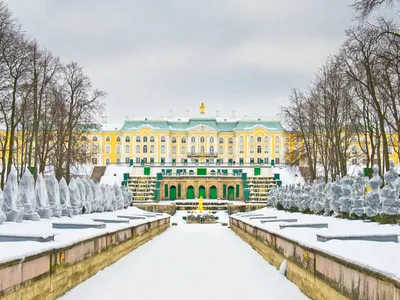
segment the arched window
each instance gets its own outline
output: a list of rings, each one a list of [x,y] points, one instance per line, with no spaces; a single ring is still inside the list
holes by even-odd
[[[221,136],[219,139],[219,143],[224,143],[224,140]]]
[[[165,145],[162,145],[161,148],[161,153],[165,153]]]
[[[200,142],[203,143],[205,142],[205,138],[203,136],[200,138]]]
[[[187,138],[183,137],[182,136],[181,143],[186,143],[186,139]]]
[[[116,139],[117,142],[121,142],[121,140],[120,136],[117,136]]]
[[[110,137],[108,135],[106,138],[106,142],[110,142]]]
[[[219,154],[223,154],[224,153],[224,149],[223,146],[220,146],[219,149]]]
[[[98,151],[98,145],[94,144],[92,146],[92,151],[93,153],[97,153]]]
[[[269,139],[268,140],[268,136],[265,136],[264,138],[264,142],[267,143],[268,143]]]
[[[210,137],[210,143],[214,143],[214,137]]]
[[[275,153],[278,154],[280,153],[280,149],[279,145],[276,145],[275,149]]]
[[[176,138],[174,136],[172,139],[172,143],[176,143]]]
[[[106,158],[106,165],[109,165],[110,163],[110,158]]]
[[[154,153],[154,145],[151,145],[150,148],[150,153]]]
[[[257,138],[257,142],[259,142],[259,144],[262,140],[261,136],[258,136]]]
[[[195,152],[195,146],[191,146],[191,153],[194,154]]]
[[[125,142],[130,143],[130,141],[131,141],[129,136],[126,136],[125,141]]]
[[[186,149],[185,146],[182,146],[181,149],[181,154],[185,154],[186,153]]]
[[[243,143],[244,141],[244,140],[243,136],[240,136],[240,142]]]
[[[194,137],[195,136],[191,137],[191,142],[194,143],[196,142],[196,138]]]
[[[136,153],[140,153],[140,147],[138,144],[136,147]]]
[[[144,145],[143,148],[143,153],[147,153],[148,148],[147,145]]]
[[[268,145],[265,145],[264,153],[265,151],[265,153],[269,153],[269,149]]]
[[[176,146],[173,146],[172,149],[172,154],[176,154]]]
[[[231,136],[228,141],[229,144],[233,144],[233,139]]]
[[[240,145],[240,153],[244,153],[244,146],[242,145]]]
[[[286,146],[285,144],[284,149],[285,154],[288,154],[289,152],[289,148],[287,144]]]
[[[136,142],[140,142],[141,140],[140,136],[136,136]]]
[[[353,146],[352,149],[352,154],[357,154],[358,151],[356,146]],[[392,154],[390,152],[389,150],[389,154]]]
[[[229,154],[233,154],[233,147],[231,146],[229,146],[228,151]]]
[[[205,153],[205,149],[204,146],[201,146],[200,151],[201,154],[204,154]]]
[[[122,146],[118,145],[116,147],[116,154],[120,154],[121,152],[121,147]]]
[[[253,143],[254,141],[254,137],[252,136],[250,136],[250,143]]]
[[[98,140],[97,136],[93,136],[92,139],[93,142],[99,141]]]
[[[86,141],[87,140],[86,136],[81,136],[81,141]]]
[[[147,136],[144,136],[143,138],[143,142],[147,142],[148,140]]]
[[[252,144],[250,147],[250,153],[254,153],[254,147]]]
[[[110,154],[110,148],[111,150],[110,145],[107,145],[106,144],[105,149],[106,154]]]
[[[214,154],[214,147],[212,146],[210,146],[210,154]]]
[[[154,136],[150,136],[150,142],[154,142],[155,140],[154,141]]]
[[[161,142],[165,142],[165,137],[163,135],[161,138]]]
[[[261,145],[258,145],[257,148],[257,153],[262,153],[262,149]]]
[[[280,140],[279,136],[276,136],[275,138],[275,142],[278,143],[280,142]]]
[[[125,148],[125,153],[130,153],[130,145],[126,145]]]

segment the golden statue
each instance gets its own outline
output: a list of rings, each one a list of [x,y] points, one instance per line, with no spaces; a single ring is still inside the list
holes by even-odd
[[[203,198],[204,197],[200,196],[198,205],[197,210],[201,212],[204,210],[203,205]]]
[[[205,111],[206,107],[203,102],[202,104],[201,102],[200,109],[200,114],[205,114]]]

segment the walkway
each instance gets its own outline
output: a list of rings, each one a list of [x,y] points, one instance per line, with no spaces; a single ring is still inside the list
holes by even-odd
[[[260,255],[233,233],[230,229],[219,224],[211,225],[187,225],[182,223],[177,226],[171,227],[166,232],[140,247],[111,266],[105,269],[67,293],[62,299],[138,299],[143,300],[154,299],[177,300],[184,299],[195,300],[199,299],[218,300],[228,299],[233,300],[272,299],[307,299],[294,284],[287,280],[273,267],[266,262]]]

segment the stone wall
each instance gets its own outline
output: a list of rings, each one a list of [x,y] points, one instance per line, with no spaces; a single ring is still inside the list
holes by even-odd
[[[133,206],[145,211],[157,213],[164,213],[168,214],[172,216],[176,213],[176,205],[172,203],[163,205],[164,204],[150,203],[146,203],[140,204],[132,203]]]
[[[227,209],[229,215],[241,212],[249,212],[263,208],[267,207],[269,205],[265,204],[261,204],[257,205],[251,204],[252,205],[246,204],[241,205],[233,204],[228,204]]]
[[[230,225],[232,230],[241,238],[248,243],[257,251],[272,265],[278,268],[285,259],[288,263],[286,277],[298,286],[302,292],[312,299],[324,300],[339,299],[400,299],[400,282],[390,277],[376,271],[331,255],[316,249],[307,247],[289,239],[245,223],[243,221],[230,217]]]
[[[133,250],[167,229],[170,225],[170,217],[157,220],[125,229],[109,233],[86,240],[61,249],[52,250],[28,257],[23,260],[18,260],[0,264],[0,298],[9,300],[25,299],[23,300],[38,299],[54,299],[62,295],[77,285],[118,260]]]

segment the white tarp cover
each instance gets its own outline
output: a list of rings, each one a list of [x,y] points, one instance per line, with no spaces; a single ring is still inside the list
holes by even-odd
[[[67,185],[66,180],[63,178],[62,177],[59,183],[60,198],[60,202],[62,211],[62,216],[67,216],[72,217],[73,213],[72,205],[71,205],[69,189]]]
[[[6,216],[4,212],[2,210],[3,205],[4,201],[4,197],[3,192],[0,188],[0,224],[1,224],[6,220]]]
[[[18,186],[18,193],[19,201],[24,205],[24,210],[23,219],[27,220],[38,221],[40,220],[40,216],[36,211],[36,203],[34,187],[34,179],[30,171],[26,169],[22,177]]]
[[[83,185],[85,190],[86,201],[84,205],[85,205],[85,213],[89,213],[93,212],[93,194],[90,183],[86,180],[82,180]]]
[[[121,188],[116,182],[113,187],[117,203],[117,209],[123,209],[124,205],[124,199]]]
[[[112,201],[109,189],[109,186],[104,184],[100,186],[100,190],[101,189],[104,201],[104,211],[113,211]]]
[[[4,189],[4,199],[3,210],[6,215],[6,220],[13,222],[21,222],[23,218],[24,208],[21,202],[19,200],[18,193],[17,170],[13,167],[8,175],[7,182]]]
[[[37,212],[41,218],[45,218],[48,219],[51,217],[52,211],[51,211],[48,197],[45,182],[43,177],[42,174],[39,174],[36,180],[35,187],[36,209]]]
[[[87,208],[86,197],[86,193],[84,185],[82,181],[78,176],[75,180],[76,180],[76,185],[77,185],[80,196],[82,211],[82,213],[88,213],[86,212]]]
[[[77,182],[74,178],[72,178],[68,186],[70,197],[71,206],[73,210],[73,214],[75,215],[82,214],[82,209],[81,194],[78,187]]]
[[[95,202],[94,200],[95,206],[95,212],[103,212],[105,209],[104,197],[102,191],[100,187],[100,184],[96,184],[91,180],[92,191],[93,191]]]
[[[61,217],[62,213],[61,207],[60,196],[60,190],[59,185],[55,176],[53,173],[51,173],[46,183],[47,196],[48,198],[49,204],[51,211],[51,216],[54,217]]]

